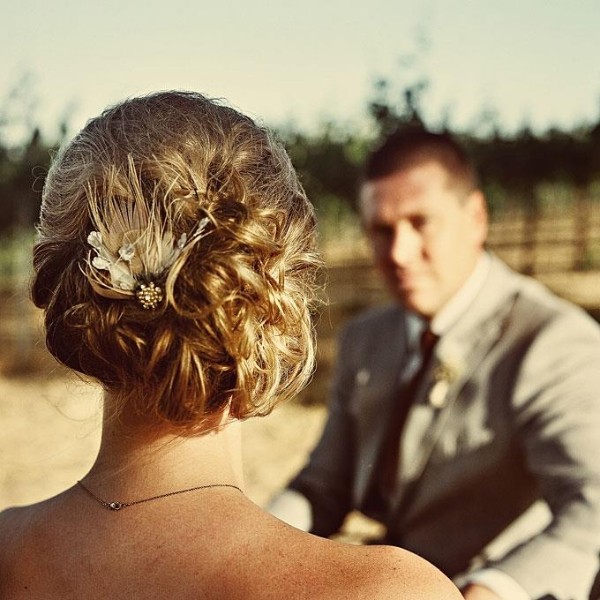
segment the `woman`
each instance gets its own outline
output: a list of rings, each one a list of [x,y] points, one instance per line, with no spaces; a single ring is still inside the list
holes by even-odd
[[[79,135],[57,156],[47,178],[34,257],[33,301],[44,310],[48,349],[65,365],[100,382],[105,391],[102,445],[92,469],[80,482],[56,497],[31,506],[9,509],[0,516],[0,598],[241,598],[460,598],[455,589],[438,571],[414,555],[392,547],[350,547],[301,533],[265,513],[244,496],[240,466],[239,421],[269,412],[277,401],[295,396],[311,374],[314,359],[310,315],[319,260],[315,247],[314,215],[283,149],[249,118],[195,93],[168,92],[126,101],[90,121]]]

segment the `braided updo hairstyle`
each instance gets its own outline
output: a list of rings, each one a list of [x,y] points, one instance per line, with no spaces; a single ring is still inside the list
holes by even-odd
[[[189,433],[225,409],[239,419],[270,412],[275,402],[296,395],[309,379],[314,365],[313,331],[310,312],[316,298],[316,275],[321,263],[316,249],[314,212],[281,145],[251,119],[222,104],[191,92],[163,92],[119,103],[91,121],[54,159],[44,187],[38,237],[34,250],[33,302],[45,310],[46,344],[53,355],[68,367],[97,379],[118,401],[117,414],[126,406],[140,416]],[[111,274],[97,268],[89,237],[102,230],[106,248],[117,248],[132,240],[144,264],[136,270],[127,262],[136,286],[155,284],[163,293],[150,309],[138,300],[134,292],[120,289]],[[201,235],[193,235],[201,223]]]

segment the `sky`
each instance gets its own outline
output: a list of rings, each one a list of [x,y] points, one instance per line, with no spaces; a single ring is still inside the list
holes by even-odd
[[[513,130],[528,122],[536,129],[598,121],[600,117],[600,2],[594,0],[307,0],[300,1],[186,0],[12,0],[2,0],[0,27],[0,113],[8,114],[9,120],[0,132],[4,139],[18,139],[29,126],[22,116],[39,125],[47,139],[57,135],[59,121],[66,117],[72,133],[108,105],[127,97],[162,89],[191,89],[224,99],[237,108],[274,126],[290,123],[308,131],[329,120],[355,127],[367,127],[366,106],[377,78],[388,78],[394,92],[422,77],[430,81],[421,101],[427,120],[434,125],[446,118],[457,128],[473,127],[485,112],[495,112],[504,129]],[[10,94],[25,76],[27,94],[10,102]],[[412,63],[404,60],[411,55],[418,57]]]

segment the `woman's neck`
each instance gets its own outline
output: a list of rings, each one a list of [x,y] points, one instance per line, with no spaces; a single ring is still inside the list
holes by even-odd
[[[134,425],[131,419],[109,417],[105,409],[101,445],[96,461],[84,479],[87,485],[99,495],[123,498],[126,502],[201,485],[226,484],[243,487],[241,460],[241,425],[238,421],[228,422],[228,415],[224,415],[218,422],[198,434],[182,436],[175,434],[165,428],[149,427],[138,423]]]

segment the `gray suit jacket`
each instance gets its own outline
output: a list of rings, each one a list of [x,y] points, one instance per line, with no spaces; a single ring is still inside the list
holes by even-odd
[[[600,547],[600,328],[583,311],[559,299],[533,280],[515,273],[495,258],[483,289],[463,316],[437,344],[432,366],[408,415],[402,440],[398,492],[386,521],[390,538],[434,563],[452,577],[466,569],[483,548],[540,497],[546,501],[554,517],[547,528],[511,550],[493,565],[516,579],[534,599],[553,594],[557,599],[587,599],[597,566]],[[350,509],[366,510],[367,496],[394,402],[403,401],[398,385],[410,355],[407,317],[399,306],[389,306],[369,311],[355,319],[342,331],[328,420],[321,438],[307,465],[289,486],[303,493],[313,505],[313,532],[326,537],[338,530]]]

